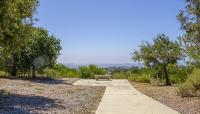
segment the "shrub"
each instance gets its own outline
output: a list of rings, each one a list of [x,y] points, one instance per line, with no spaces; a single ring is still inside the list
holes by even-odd
[[[79,77],[80,75],[79,71],[74,69],[69,68],[61,64],[57,64],[53,65],[53,66],[49,68],[46,68],[42,71],[37,73],[40,73],[40,75],[44,75],[45,76],[54,78],[55,77],[65,77],[70,78]]]
[[[44,75],[48,77],[57,77],[58,76],[58,72],[56,70],[48,68],[45,68],[44,71]]]
[[[139,73],[139,71],[140,71],[138,67],[132,67],[130,70],[131,73]]]
[[[171,64],[167,67],[170,77],[170,79],[171,83],[178,84],[185,82],[185,81],[188,77],[188,73],[189,74],[192,72],[193,68],[192,66],[188,66],[186,67],[183,66],[181,67],[182,66],[178,67],[177,65]]]
[[[195,87],[191,84],[193,83],[183,83],[185,84],[181,84],[178,89],[178,95],[180,95],[182,97],[190,97],[194,96],[194,92],[196,91]]]
[[[188,78],[183,84],[179,85],[178,90],[178,94],[183,97],[187,97],[194,96],[196,91],[198,90],[196,89],[200,89],[200,69],[194,69],[194,71],[190,74]]]
[[[138,77],[138,79],[136,81],[144,83],[149,83],[150,81],[150,75],[144,74],[142,76]]]
[[[66,75],[68,78],[76,78],[80,77],[80,72],[79,72],[75,70],[71,70],[67,72]]]
[[[80,67],[79,68],[81,74],[80,77],[83,78],[94,78],[94,74],[92,72],[88,67],[84,66]]]
[[[101,68],[95,65],[89,65],[88,67],[91,72],[95,75],[102,75],[106,74],[106,70],[103,68]]]
[[[90,66],[85,66],[79,67],[80,73],[80,77],[82,78],[86,78],[93,79],[94,77],[94,75],[102,75],[106,74],[106,70],[103,68],[101,68],[95,65],[88,65]]]
[[[114,79],[128,79],[129,75],[127,72],[123,71],[119,71],[117,72],[113,72],[111,77]]]
[[[6,72],[2,71],[0,71],[0,77],[2,77],[7,76]]]
[[[150,75],[144,74],[140,75],[142,74],[134,74],[136,73],[132,74],[131,75],[129,78],[131,80],[137,82],[145,83],[149,83],[150,81]]]

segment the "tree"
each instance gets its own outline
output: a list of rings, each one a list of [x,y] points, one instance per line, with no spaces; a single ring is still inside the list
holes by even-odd
[[[184,11],[183,9],[177,17],[181,24],[181,29],[185,31],[185,34],[180,38],[182,42],[186,48],[186,54],[190,56],[189,57],[193,59],[196,63],[200,63],[200,1],[198,0],[186,0],[186,6]]]
[[[143,43],[138,47],[140,48],[139,51],[135,51],[133,54],[133,60],[136,61],[143,61],[145,66],[149,67],[153,67],[154,68],[158,67],[162,69],[163,76],[164,76],[166,80],[165,84],[168,85],[170,85],[171,84],[169,79],[169,75],[167,69],[167,65],[172,64],[176,64],[179,59],[180,59],[181,55],[181,51],[180,46],[178,43],[179,42],[174,42],[169,40],[169,39],[170,38],[163,34],[159,34],[153,41],[153,44],[148,43],[148,42]]]
[[[29,71],[30,71],[31,68],[33,78],[35,78],[36,74],[36,69],[42,68],[46,66],[50,66],[55,63],[61,49],[60,42],[57,38],[52,35],[49,35],[48,31],[42,28],[33,27],[33,23],[37,20],[34,19],[34,14],[36,13],[36,9],[38,5],[38,0],[1,0],[0,3],[0,63],[5,63],[0,65],[1,69],[6,69],[10,72],[12,76],[16,76],[19,69],[20,70],[24,72]]]
[[[21,47],[22,46],[26,44],[25,42],[28,34],[31,33],[30,29],[29,29],[34,21],[33,16],[36,12],[36,8],[38,4],[38,0],[1,0],[0,3],[0,47],[4,49],[3,50],[1,54],[5,57],[6,60],[9,60],[8,63],[11,68],[11,75],[16,76],[17,69],[16,67],[17,65],[18,53]]]
[[[55,37],[56,36],[50,35],[49,35],[48,31],[42,28],[32,28],[34,29],[32,33],[32,38],[29,39],[27,47],[23,48],[25,49],[21,51],[21,60],[25,60],[21,62],[24,63],[28,64],[28,66],[30,66],[32,70],[32,77],[35,78],[36,76],[36,69],[40,68],[44,68],[46,66],[50,66],[56,63],[56,61],[60,53],[61,47],[60,40]]]

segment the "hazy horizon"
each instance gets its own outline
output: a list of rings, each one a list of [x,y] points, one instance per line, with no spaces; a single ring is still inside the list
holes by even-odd
[[[61,40],[63,48],[58,60],[59,63],[93,64],[97,63],[100,64],[107,63],[111,64],[134,63],[131,59],[131,54],[138,46],[142,41],[152,41],[152,38],[159,33],[164,33],[172,39],[176,39],[176,37],[182,34],[179,23],[176,18],[176,16],[180,10],[184,8],[184,0],[177,1],[171,0],[166,1],[156,0],[152,1],[142,0],[108,0],[110,1],[104,0],[97,1],[91,0],[59,0],[59,2],[54,0],[51,1],[47,0],[42,0],[40,4],[37,16],[36,17],[40,20],[37,22],[37,26],[41,26],[49,30],[53,34]]]

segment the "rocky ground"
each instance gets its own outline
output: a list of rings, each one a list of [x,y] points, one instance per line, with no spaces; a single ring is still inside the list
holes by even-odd
[[[167,105],[172,108],[178,111],[182,114],[200,114],[200,98],[194,97],[186,98],[182,98],[179,96],[177,96],[176,89],[177,89],[176,87],[168,86],[152,86],[149,84],[142,83],[138,83],[130,81],[131,84],[137,89],[144,94],[162,103]]]
[[[94,114],[97,108],[105,90],[105,87],[99,87],[79,86],[74,86],[70,84],[77,80],[73,79],[69,79],[55,80],[50,79],[44,80],[33,80],[11,79],[0,79],[0,113],[9,114],[25,114],[30,113],[35,114],[39,113],[62,114]]]

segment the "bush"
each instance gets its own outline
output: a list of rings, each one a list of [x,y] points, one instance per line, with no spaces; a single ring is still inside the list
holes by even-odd
[[[89,79],[94,78],[94,74],[92,72],[88,67],[83,66],[79,68],[81,74],[80,77],[83,78],[91,78]]]
[[[192,72],[193,68],[192,66],[185,67],[181,66],[183,67],[178,67],[177,65],[171,64],[167,67],[170,77],[170,79],[171,83],[175,84],[179,84],[185,82],[185,81],[188,77],[188,73],[189,74]]]
[[[117,72],[113,72],[111,77],[114,79],[128,79],[129,75],[127,72],[123,71],[119,71]]]
[[[76,78],[80,77],[80,72],[79,72],[75,70],[71,70],[67,72],[66,75],[68,78]]]
[[[183,84],[179,85],[178,90],[178,94],[183,97],[187,97],[194,96],[196,91],[199,89],[200,89],[200,69],[194,69],[194,71],[190,74],[188,78]]]
[[[150,75],[144,74],[140,75],[142,74],[134,74],[136,73],[132,74],[131,75],[129,78],[131,80],[137,82],[145,83],[149,83],[150,81]]]
[[[0,71],[0,77],[2,77],[7,76],[6,72],[2,71]]]
[[[42,72],[45,72],[43,74],[48,77],[57,77],[58,76],[58,72],[56,70],[48,68],[44,68],[46,69]]]
[[[106,70],[103,68],[101,68],[95,65],[89,65],[88,67],[91,72],[95,75],[105,75],[106,74]]]
[[[40,71],[40,74],[45,76],[54,78],[55,77],[60,77],[69,78],[73,78],[77,77],[76,78],[80,76],[80,75],[79,71],[78,71],[74,69],[69,68],[61,64],[57,64],[53,65],[53,66],[49,68],[45,68],[41,73]]]
[[[80,77],[82,78],[86,78],[93,79],[95,75],[105,75],[106,74],[106,70],[95,65],[89,65],[88,67],[86,66],[79,67],[80,73]]]
[[[185,84],[181,84],[178,89],[178,95],[180,95],[182,97],[190,97],[194,96],[194,91],[195,93],[196,89],[193,85],[192,83],[183,83]]]
[[[137,78],[139,79],[135,80],[142,83],[149,83],[150,81],[150,75],[144,74],[141,76]]]

